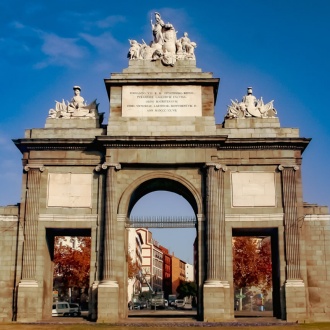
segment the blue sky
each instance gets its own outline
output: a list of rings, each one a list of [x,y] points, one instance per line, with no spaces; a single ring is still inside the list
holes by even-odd
[[[80,1],[11,0],[10,5],[5,1],[0,2],[0,39],[1,99],[2,103],[0,125],[0,205],[15,204],[20,201],[21,169],[21,155],[10,139],[23,137],[25,128],[43,128],[50,108],[54,107],[56,100],[71,99],[73,85],[81,85],[82,95],[89,102],[97,97],[100,111],[108,113],[109,105],[103,79],[109,78],[111,72],[119,72],[128,66],[127,53],[129,46],[128,39],[151,41],[150,16],[156,11],[160,12],[164,21],[172,23],[180,35],[187,31],[191,40],[197,43],[196,54],[197,66],[221,79],[216,109],[216,123],[221,123],[231,99],[239,99],[245,94],[247,86],[252,86],[255,96],[267,102],[273,99],[282,127],[299,127],[301,137],[313,138],[303,157],[304,201],[324,205],[330,205],[328,164],[330,160],[329,150],[330,136],[329,84],[330,64],[329,58],[330,46],[330,2],[326,0],[279,0],[273,1],[255,0],[249,1],[237,0],[225,1],[169,0],[165,2],[129,0],[119,2],[106,0],[92,1],[88,0]]]

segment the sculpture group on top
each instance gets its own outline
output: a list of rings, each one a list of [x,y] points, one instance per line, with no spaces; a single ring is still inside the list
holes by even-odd
[[[128,56],[129,60],[161,60],[163,64],[173,66],[177,60],[182,60],[186,59],[191,60],[195,60],[194,50],[197,46],[196,43],[190,40],[186,31],[181,38],[177,38],[177,32],[171,23],[164,23],[160,15],[157,11],[155,14],[155,23],[151,18],[151,25],[153,36],[153,40],[148,46],[143,39],[143,43],[139,43],[135,40],[129,39],[130,45]]]
[[[69,101],[65,102],[63,99],[62,102],[56,101],[55,109],[50,109],[48,118],[62,118],[66,119],[75,118],[99,118],[98,107],[98,103],[96,103],[96,98],[91,104],[87,104],[82,96],[80,95],[81,89],[79,86],[73,86],[74,94],[73,98]]]
[[[235,101],[231,100],[231,104],[228,106],[227,111],[225,118],[244,118],[248,117],[269,118],[275,118],[277,112],[273,105],[274,100],[264,104],[262,97],[258,100],[252,93],[252,87],[247,87],[247,95],[244,96],[241,102],[236,99]]]

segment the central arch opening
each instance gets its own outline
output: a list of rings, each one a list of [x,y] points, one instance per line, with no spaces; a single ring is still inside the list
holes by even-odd
[[[197,236],[196,227],[196,221],[197,205],[195,199],[187,188],[176,182],[164,179],[154,179],[138,187],[132,195],[130,202],[130,217],[133,221],[128,231],[128,271],[133,270],[129,276],[127,295],[129,312],[129,317],[196,317],[197,282],[196,275],[197,254],[196,243]],[[135,218],[148,218],[150,223],[146,226],[133,225]],[[187,228],[187,223],[182,225],[179,221],[173,225],[176,219],[195,219]],[[167,221],[172,222],[171,226]]]

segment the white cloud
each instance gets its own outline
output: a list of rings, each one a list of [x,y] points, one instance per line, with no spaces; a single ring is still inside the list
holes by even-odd
[[[80,36],[87,42],[95,48],[100,52],[106,51],[114,53],[116,53],[117,50],[122,48],[124,46],[119,42],[108,32],[107,32],[97,36],[93,36],[89,34],[81,33]]]
[[[78,46],[79,38],[63,38],[55,34],[49,33],[41,33],[41,39],[43,40],[43,44],[41,48],[42,52],[48,57],[43,61],[39,62],[36,66],[37,68],[41,68],[45,67],[49,65],[72,66],[76,66],[76,60],[79,60],[85,57],[88,53],[87,48],[79,45]]]
[[[25,24],[24,26],[21,22],[15,21],[14,21],[10,23],[9,26],[14,28],[15,29],[23,29],[25,28]]]
[[[108,28],[113,26],[117,24],[118,23],[126,22],[126,18],[124,16],[118,15],[112,15],[100,20],[96,21],[95,24],[97,26],[100,28]]]

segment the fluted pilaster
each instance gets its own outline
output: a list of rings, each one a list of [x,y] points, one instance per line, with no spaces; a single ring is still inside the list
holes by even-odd
[[[117,215],[116,192],[116,171],[121,169],[120,164],[103,163],[102,169],[107,170],[106,181],[106,190],[105,213],[105,222],[104,249],[103,276],[103,281],[115,281],[114,263],[116,256],[116,227]]]
[[[36,264],[37,236],[38,224],[39,206],[40,184],[41,172],[44,171],[44,167],[41,165],[27,165],[23,168],[27,172],[27,184],[26,207],[24,230],[24,250],[23,259],[22,280],[29,280],[27,281],[35,280]]]
[[[207,215],[207,223],[206,225],[207,229],[206,233],[207,237],[206,240],[208,244],[207,247],[207,276],[206,278],[207,282],[217,282],[225,279],[225,223],[224,200],[224,172],[226,168],[219,164],[208,163],[206,166],[207,171],[206,176],[206,193]]]
[[[300,268],[300,260],[299,237],[299,233],[297,205],[296,184],[296,171],[300,168],[296,165],[290,166],[284,165],[280,165],[279,169],[282,173],[283,200],[284,208],[284,215],[285,237],[285,248],[287,267],[286,265],[287,280],[292,280],[301,279]]]

